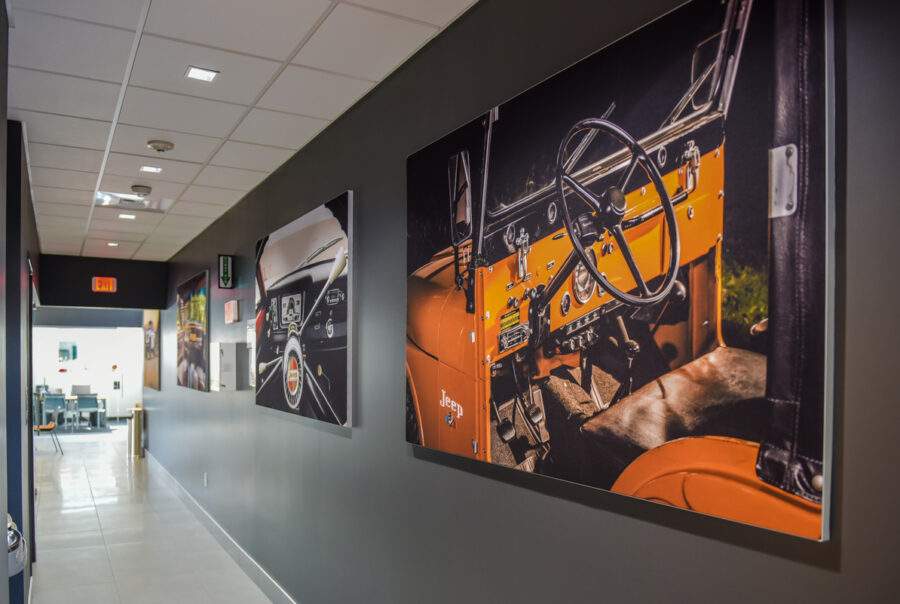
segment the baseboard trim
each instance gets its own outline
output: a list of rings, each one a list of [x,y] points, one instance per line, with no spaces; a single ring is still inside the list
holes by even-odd
[[[236,562],[274,604],[299,604],[216,520],[158,460],[148,450],[145,457],[150,463],[161,471],[164,477],[174,489],[180,498]]]

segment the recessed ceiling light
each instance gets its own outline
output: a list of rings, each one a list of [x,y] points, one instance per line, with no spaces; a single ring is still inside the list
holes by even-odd
[[[157,139],[147,140],[147,147],[156,151],[159,153],[164,153],[172,150],[175,145],[170,141],[163,140]]]
[[[107,246],[112,247],[118,247],[119,245],[119,243],[115,241],[109,241],[108,243],[107,241]]]
[[[141,198],[148,196],[152,192],[152,188],[148,185],[139,184],[135,184],[131,186],[131,190],[133,193]]]
[[[162,172],[162,168],[155,166],[145,165],[140,167],[140,172],[147,173],[158,174]]]
[[[119,219],[128,220],[133,220],[137,219],[135,214],[127,213],[119,213],[118,216]]]
[[[186,78],[198,80],[206,82],[212,82],[219,73],[218,71],[193,66],[189,66],[185,74]]]

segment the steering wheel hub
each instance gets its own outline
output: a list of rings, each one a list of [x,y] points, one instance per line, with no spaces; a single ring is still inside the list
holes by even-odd
[[[602,289],[621,302],[634,307],[642,307],[657,303],[669,295],[676,281],[680,258],[680,242],[673,204],[664,186],[658,169],[637,140],[616,124],[604,119],[589,118],[577,122],[564,138],[558,151],[556,185],[563,212],[564,223],[574,250],[589,273]],[[622,222],[628,208],[625,192],[629,181],[638,167],[642,170],[656,191],[664,212],[669,246],[668,264],[661,283],[652,291],[643,276],[622,227]],[[573,139],[580,136],[589,143],[599,132],[611,137],[631,154],[617,184],[608,187],[602,195],[597,195],[585,184],[569,173],[574,161],[568,155]],[[584,237],[586,215],[601,230],[609,232],[615,240],[636,285],[637,294],[623,290],[613,285],[607,275],[598,268],[594,255],[588,253],[592,242]],[[574,196],[590,209],[589,213],[574,213],[570,210],[568,198]]]

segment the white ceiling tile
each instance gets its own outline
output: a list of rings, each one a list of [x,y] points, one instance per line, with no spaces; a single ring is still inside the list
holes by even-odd
[[[336,118],[366,93],[375,84],[364,80],[332,74],[303,67],[291,65],[283,71],[258,103],[258,107],[290,112],[328,120]]]
[[[150,225],[129,221],[112,219],[110,220],[103,220],[92,217],[91,224],[91,229],[99,231],[108,232],[135,234],[139,235],[143,238],[150,234],[154,229],[156,225]]]
[[[217,218],[228,210],[228,206],[187,201],[179,201],[170,208],[169,214],[180,215],[194,216],[212,218]]]
[[[242,168],[270,172],[276,169],[294,154],[294,150],[238,142],[229,140],[222,147],[213,158],[210,163],[215,165]]]
[[[160,180],[186,184],[192,181],[201,168],[203,164],[174,161],[166,159],[154,158],[118,153],[110,153],[106,167],[106,173],[123,176],[128,176],[139,179]],[[144,165],[163,169],[159,174],[141,172],[140,170]]]
[[[129,86],[120,119],[122,123],[153,128],[164,128],[201,135],[219,137],[225,136],[237,123],[245,110],[242,106],[204,99],[151,90]]]
[[[251,104],[281,64],[277,62],[146,35],[141,40],[130,82],[134,85],[207,98],[244,104]],[[220,72],[212,82],[204,82],[184,77],[190,65]]]
[[[112,227],[112,230],[138,231],[142,229],[130,228],[131,227],[154,227],[160,223],[164,216],[162,212],[139,210],[127,210],[120,208],[98,206],[94,208],[93,217],[93,221],[110,221],[119,226]],[[135,219],[122,219],[118,216],[123,213],[133,215]],[[96,222],[92,222],[92,227],[101,228],[108,228],[97,225]]]
[[[195,181],[198,185],[213,186],[245,191],[249,191],[265,178],[268,174],[263,172],[234,168],[215,166],[207,166],[200,173]]]
[[[133,256],[133,259],[137,260],[154,261],[164,262],[173,256],[180,248],[175,248],[173,249],[168,247],[162,248],[153,247],[142,245]]]
[[[355,4],[371,7],[414,19],[427,22],[439,26],[445,26],[476,2],[476,0],[353,0]]]
[[[117,241],[126,241],[140,243],[147,237],[147,233],[134,232],[118,230],[107,230],[92,228],[88,232],[88,236],[92,238]]]
[[[60,216],[75,218],[81,218],[86,219],[90,211],[90,205],[81,205],[58,203],[35,202],[34,206],[37,215]]]
[[[279,60],[284,60],[313,26],[331,3],[326,0],[255,0],[251,6],[240,0],[153,0],[146,28],[147,32]]]
[[[229,206],[233,205],[243,197],[245,192],[237,190],[203,186],[197,185],[190,185],[182,194],[180,198],[183,201],[192,201]]]
[[[121,83],[135,34],[126,30],[92,24],[54,16],[17,10],[13,12],[15,26],[9,30],[9,65],[31,68],[112,82]]]
[[[196,162],[205,162],[213,152],[221,139],[156,129],[128,125],[119,123],[113,138],[112,151],[141,155],[149,157]],[[153,139],[170,141],[176,146],[172,150],[161,154],[147,147],[146,142]]]
[[[115,84],[62,75],[10,67],[8,88],[9,106],[31,110],[103,120],[110,120],[114,113],[120,86]]]
[[[27,137],[30,142],[46,143],[101,150],[105,149],[110,127],[110,122],[28,111],[14,108],[9,110],[9,118],[20,121],[26,124]]]
[[[247,115],[232,135],[232,140],[278,146],[293,149],[301,148],[328,124],[327,120],[283,113],[254,108]]]
[[[84,256],[95,257],[120,258],[130,258],[141,244],[137,242],[118,241],[119,246],[113,247],[107,246],[108,240],[104,239],[87,238],[85,242],[83,253]]]
[[[145,198],[154,207],[161,206],[165,208],[178,198],[185,188],[184,184],[150,180],[141,178],[134,178],[108,174],[104,174],[101,184],[100,191],[112,193],[131,193],[131,186],[135,184],[144,184],[152,187],[152,192]]]
[[[97,180],[97,173],[75,171],[41,167],[32,167],[30,172],[32,184],[36,186],[68,188],[89,191],[93,191]]]
[[[349,5],[339,4],[316,31],[294,59],[294,63],[315,67],[371,80],[380,80],[410,56],[438,31],[436,27],[420,24]]]
[[[62,255],[71,255],[76,256],[80,255],[81,245],[80,243],[61,244],[53,243],[45,244],[42,240],[41,245],[41,254]]]
[[[75,244],[76,243],[80,245],[83,241],[84,237],[84,230],[74,230],[63,227],[38,227],[39,236],[43,243]]]
[[[13,7],[24,8],[39,11],[61,16],[74,18],[133,30],[137,27],[141,10],[144,0],[13,0]]]
[[[36,222],[39,229],[56,229],[65,230],[70,233],[84,231],[87,225],[86,218],[79,218],[62,216],[44,215],[40,214],[36,216]]]
[[[185,233],[198,233],[212,223],[213,218],[167,214],[159,225],[154,235]]]
[[[158,248],[171,248],[176,250],[181,248],[186,244],[194,237],[193,233],[187,234],[182,232],[178,233],[164,233],[157,230],[146,238],[144,242],[146,246]],[[203,227],[197,227],[197,232]]]
[[[91,205],[93,198],[93,189],[89,190],[78,190],[63,188],[37,186],[33,183],[32,190],[35,202],[42,202],[72,204]]]
[[[138,250],[155,254],[166,252],[171,256],[174,252],[183,247],[184,243],[169,243],[165,244],[153,243],[147,240],[146,239]]]
[[[31,167],[49,167],[73,170],[99,172],[103,153],[97,150],[60,146],[30,142],[29,147],[29,158]]]

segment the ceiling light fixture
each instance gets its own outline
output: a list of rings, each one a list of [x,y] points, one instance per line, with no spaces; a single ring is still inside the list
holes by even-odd
[[[147,147],[159,153],[164,153],[173,149],[175,145],[169,141],[157,139],[153,139],[146,142]]]
[[[162,172],[162,168],[155,166],[145,165],[140,167],[140,172],[147,173],[158,174]]]
[[[136,195],[140,197],[144,197],[148,196],[152,192],[152,188],[150,186],[141,184],[136,184],[131,186],[131,191]]]
[[[119,245],[119,243],[115,241],[109,241],[108,243],[107,241],[107,246],[112,247],[118,247]]]
[[[185,72],[185,78],[199,80],[205,82],[212,82],[220,72],[217,71],[198,67],[190,65]]]
[[[119,219],[128,220],[133,220],[137,219],[135,214],[127,213],[119,213],[118,216]]]

